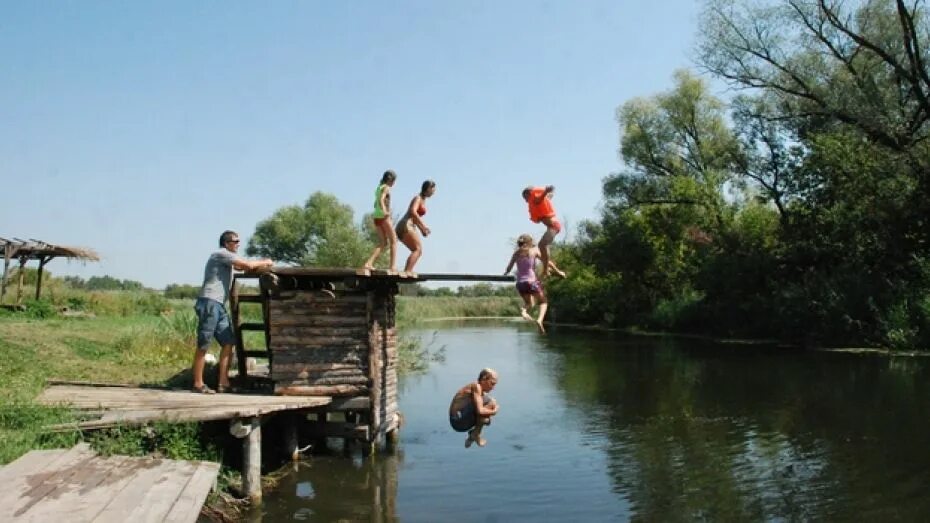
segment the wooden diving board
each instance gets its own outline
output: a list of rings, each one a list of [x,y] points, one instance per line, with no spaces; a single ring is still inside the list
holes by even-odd
[[[514,276],[497,274],[492,275],[453,273],[422,273],[376,269],[337,268],[317,267],[275,267],[268,269],[245,273],[244,277],[257,277],[265,273],[270,273],[280,276],[286,276],[307,277],[323,279],[341,280],[347,278],[360,278],[414,283],[421,281],[477,281],[500,282],[514,282]]]
[[[206,497],[214,486],[220,466],[218,463],[118,456],[101,457],[83,443],[70,449],[48,450],[33,450],[0,469],[0,522],[47,522],[66,521],[70,523],[93,522],[165,522],[193,523],[197,520]]]
[[[50,426],[49,430],[86,429],[95,429],[120,425],[138,425],[153,421],[188,422],[259,417],[280,411],[318,407],[329,404],[333,399],[327,396],[276,396],[264,394],[199,394],[184,390],[172,390],[119,386],[52,385],[39,395],[35,401],[48,405],[65,405],[81,410],[95,411],[100,418],[72,423]]]

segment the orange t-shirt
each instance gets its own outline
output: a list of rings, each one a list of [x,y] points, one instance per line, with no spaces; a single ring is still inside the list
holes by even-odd
[[[528,202],[530,218],[534,223],[539,223],[542,219],[556,216],[556,213],[552,205],[551,200],[547,195],[544,187],[535,187],[531,189]]]

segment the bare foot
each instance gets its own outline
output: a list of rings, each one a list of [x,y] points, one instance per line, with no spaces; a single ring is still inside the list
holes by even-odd
[[[469,432],[468,430],[468,435],[465,442],[465,448],[470,448],[471,444],[477,441],[474,438],[474,430],[470,430]],[[480,443],[479,446],[481,446]]]
[[[487,444],[487,440],[479,437],[475,442],[479,447],[483,447]]]
[[[553,272],[558,276],[563,279],[567,277],[567,273],[559,269],[552,268]]]
[[[528,321],[534,321],[532,317],[530,316],[525,308],[521,308],[521,317]]]
[[[535,322],[540,332],[544,334],[546,333],[546,331],[543,324],[541,320],[536,320],[536,322]]]
[[[365,264],[363,267],[364,270],[374,270],[374,266],[373,265]]]

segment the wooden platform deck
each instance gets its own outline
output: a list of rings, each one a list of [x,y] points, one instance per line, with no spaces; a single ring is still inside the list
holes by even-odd
[[[324,396],[280,396],[253,394],[196,394],[186,390],[170,390],[121,386],[51,385],[36,400],[45,405],[67,405],[73,408],[87,411],[94,419],[49,427],[54,430],[75,429],[94,429],[121,425],[136,425],[154,421],[180,422],[251,418],[286,410],[303,409],[331,404],[332,398]]]
[[[84,443],[70,449],[56,450],[34,450],[0,469],[0,521],[21,522],[134,522],[196,522],[206,497],[215,484],[220,464],[205,462],[196,462],[120,456],[100,457]]]
[[[277,266],[270,269],[244,273],[246,276],[255,277],[265,273],[270,273],[280,276],[291,276],[314,277],[325,279],[339,280],[347,278],[358,277],[369,279],[395,281],[399,283],[414,283],[422,281],[478,281],[515,282],[514,276],[497,274],[491,275],[455,273],[422,273],[376,269],[335,268],[319,267],[287,267]]]

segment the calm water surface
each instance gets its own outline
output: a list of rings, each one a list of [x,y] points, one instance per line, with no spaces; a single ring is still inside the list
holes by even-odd
[[[259,521],[377,521],[430,522],[692,520],[927,520],[930,513],[930,358],[814,352],[555,328],[547,337],[520,323],[442,323],[415,332],[434,350],[443,347],[446,361],[434,363],[427,374],[402,378],[400,404],[407,420],[396,453],[373,457],[315,456],[282,483],[254,516]],[[464,436],[449,429],[446,410],[453,393],[486,366],[497,368],[501,378],[494,392],[502,410],[486,430],[487,447],[464,449]]]

